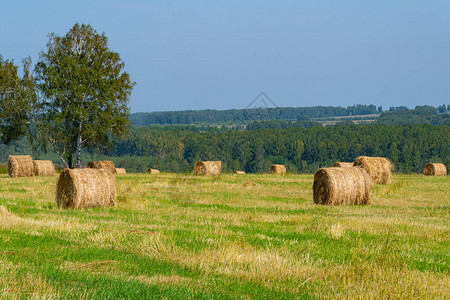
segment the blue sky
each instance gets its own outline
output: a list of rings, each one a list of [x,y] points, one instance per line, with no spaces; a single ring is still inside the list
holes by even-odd
[[[76,22],[91,24],[94,28],[108,36],[110,48],[119,53],[126,64],[126,70],[137,83],[130,101],[132,112],[196,109],[218,109],[245,108],[259,92],[265,91],[278,106],[313,106],[320,105],[347,106],[355,104],[374,104],[382,107],[450,104],[450,1],[384,0],[371,1],[351,0],[269,1],[118,1],[95,0],[87,1],[2,1],[0,12],[0,54],[6,59],[13,59],[18,63],[29,54],[36,63],[39,51],[45,48],[48,33],[53,32],[63,36]]]

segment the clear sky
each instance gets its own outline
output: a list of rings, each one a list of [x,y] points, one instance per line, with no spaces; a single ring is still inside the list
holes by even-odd
[[[450,104],[450,0],[383,0],[363,1],[359,0],[257,1],[234,0],[212,1],[180,1],[70,0],[11,1],[1,0],[0,13],[0,54],[6,59],[13,59],[18,63],[29,54],[36,63],[39,51],[45,48],[48,33],[53,32],[63,36],[76,22],[90,24],[98,31],[108,35],[110,48],[119,53],[126,64],[126,70],[137,83],[131,98],[131,112],[161,111],[165,110],[245,108],[261,91],[265,91],[278,106],[314,106],[319,105],[346,106],[360,103],[381,105],[386,109],[391,106],[405,106]]]

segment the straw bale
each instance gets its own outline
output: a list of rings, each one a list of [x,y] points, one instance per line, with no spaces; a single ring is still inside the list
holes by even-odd
[[[286,167],[283,165],[278,164],[275,164],[271,165],[270,169],[270,173],[273,174],[285,174],[286,172]]]
[[[195,164],[194,169],[194,174],[197,175],[220,175],[221,173],[221,161],[200,161]]]
[[[55,167],[52,161],[48,160],[35,160],[33,161],[34,171],[34,175],[37,176],[54,176],[55,174]]]
[[[65,208],[84,208],[100,206],[114,206],[116,193],[115,178],[113,174],[108,170],[102,169],[86,168],[84,169],[64,169],[61,173],[57,182],[56,201],[59,206]]]
[[[346,168],[353,167],[353,163],[351,162],[336,162],[333,166],[333,167],[337,167]]]
[[[127,173],[125,168],[116,168],[116,173],[119,174],[126,174]]]
[[[87,164],[87,168],[104,169],[106,169],[113,173],[116,173],[116,169],[113,162],[111,161],[106,160],[104,161],[91,161]]]
[[[12,156],[12,154],[9,158],[8,165],[8,173],[10,177],[29,177],[34,176],[34,167],[32,158],[28,155],[18,155]]]
[[[447,174],[447,170],[445,165],[441,163],[429,163],[425,166],[424,171],[424,175],[435,176],[446,176]]]
[[[147,170],[148,175],[149,174],[158,174],[161,172],[159,170],[150,168]]]
[[[389,183],[392,175],[392,169],[393,167],[391,163],[388,159],[381,157],[374,157],[360,156],[355,159],[354,166],[363,168],[369,175],[372,180],[375,184],[384,184]]]
[[[353,168],[321,168],[314,174],[313,195],[314,203],[319,204],[339,205],[340,204],[368,204],[370,201],[370,191],[372,187],[372,181],[366,171],[361,168],[351,167]]]
[[[243,175],[241,174],[246,174],[246,172],[244,171],[235,171],[234,174],[238,174]]]

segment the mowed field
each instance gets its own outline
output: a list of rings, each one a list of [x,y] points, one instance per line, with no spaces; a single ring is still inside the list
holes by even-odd
[[[313,175],[222,175],[218,177],[205,177],[177,174],[128,174],[117,176],[117,203],[116,207],[73,210],[59,209],[55,203],[55,188],[57,177],[11,178],[0,174],[0,298],[101,298],[228,299],[363,298],[381,298],[448,299],[450,290],[450,177],[427,177],[420,175],[395,175],[390,185],[376,185],[372,192],[372,204],[364,206],[314,206],[312,191]]]

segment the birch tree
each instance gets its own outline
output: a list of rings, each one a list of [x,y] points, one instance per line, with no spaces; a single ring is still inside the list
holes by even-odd
[[[39,95],[35,109],[35,121],[33,127],[36,143],[42,148],[49,149],[57,153],[66,167],[70,168],[82,166],[81,155],[86,149],[105,148],[109,146],[113,138],[122,136],[126,131],[129,124],[129,97],[135,84],[124,70],[125,65],[119,54],[109,49],[108,40],[104,33],[100,34],[91,26],[76,23],[65,36],[59,36],[53,33],[49,35],[49,40],[45,50],[41,51],[39,60],[35,67],[36,83]]]

